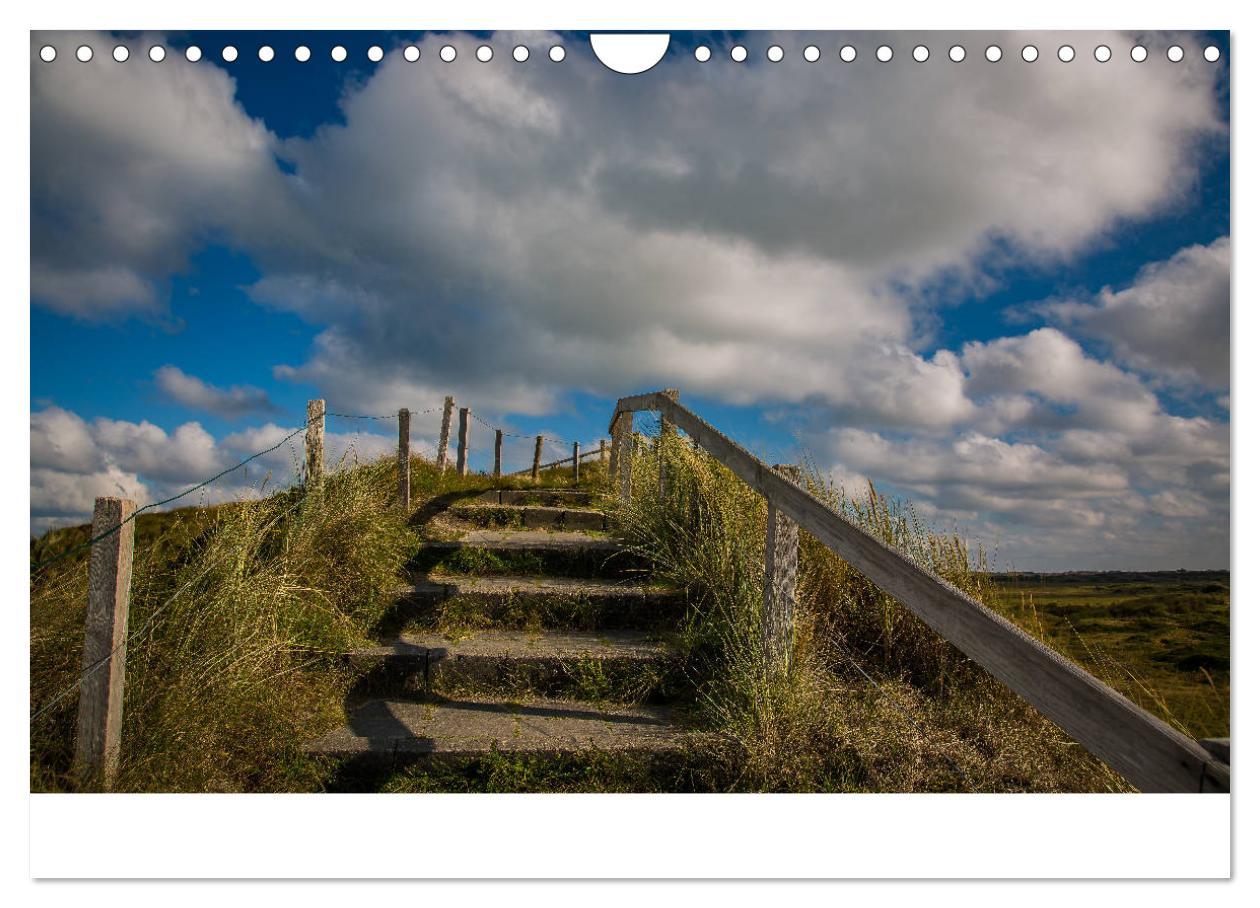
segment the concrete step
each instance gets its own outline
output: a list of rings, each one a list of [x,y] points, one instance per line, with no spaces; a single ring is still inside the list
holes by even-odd
[[[475,759],[497,753],[552,756],[599,752],[658,754],[682,752],[692,736],[674,720],[669,708],[657,706],[593,706],[588,703],[551,699],[532,699],[517,703],[480,699],[468,699],[422,702],[375,699],[351,711],[346,725],[305,746],[307,754],[368,764],[403,765],[411,761]]]
[[[474,500],[485,503],[508,505],[537,505],[549,507],[585,507],[593,504],[596,496],[591,491],[563,488],[538,488],[534,489],[511,489],[491,490],[478,494]]]
[[[350,654],[351,664],[364,671],[357,688],[360,695],[407,696],[437,692],[491,691],[595,699],[639,700],[661,692],[671,664],[671,651],[667,645],[641,632],[624,630],[595,633],[568,633],[489,630],[456,640],[437,634],[411,634]]]
[[[410,576],[417,579],[434,573],[488,576],[527,575],[546,575],[564,577],[621,577],[642,576],[648,568],[643,559],[628,550],[618,541],[577,531],[477,529],[466,532],[457,540],[429,541],[422,544],[407,566]]]
[[[515,628],[532,627],[583,629],[612,628],[648,628],[675,625],[685,612],[685,597],[677,590],[636,580],[613,580],[549,577],[449,577],[424,578],[413,586],[400,591],[392,621],[398,628],[413,620],[459,626]]]
[[[446,512],[451,518],[481,527],[531,528],[604,531],[608,528],[608,519],[601,511],[583,508],[559,507],[538,505],[480,503],[453,506]]]

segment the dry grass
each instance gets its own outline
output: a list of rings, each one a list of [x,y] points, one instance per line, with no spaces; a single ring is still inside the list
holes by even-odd
[[[682,638],[704,718],[720,743],[714,760],[727,788],[759,790],[972,791],[1106,791],[1126,789],[1123,781],[986,674],[901,605],[878,590],[841,559],[803,532],[794,659],[787,675],[766,671],[759,653],[766,511],[764,500],[720,464],[682,439],[666,439],[664,447],[634,458],[634,501],[615,512],[627,539],[654,562],[662,579],[686,589],[693,607]],[[804,468],[805,484],[848,518],[980,600],[991,594],[982,556],[957,535],[934,533],[922,524],[911,506],[885,498],[869,487],[855,497],[824,482],[816,469]],[[661,456],[668,464],[665,496],[656,494]]]

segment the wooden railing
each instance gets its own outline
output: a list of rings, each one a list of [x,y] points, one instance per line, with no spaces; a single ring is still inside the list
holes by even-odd
[[[1143,792],[1229,792],[1230,768],[1202,745],[1164,723],[1018,627],[861,528],[795,482],[786,472],[764,463],[680,403],[674,390],[624,397],[617,403],[609,428],[613,438],[610,472],[615,492],[627,502],[631,495],[632,418],[636,411],[656,411],[662,419],[662,431],[682,430],[700,447],[765,498],[770,510],[766,570],[765,623],[773,629],[765,638],[769,656],[782,656],[780,623],[791,620],[796,555],[793,523],[799,525],[892,597]]]

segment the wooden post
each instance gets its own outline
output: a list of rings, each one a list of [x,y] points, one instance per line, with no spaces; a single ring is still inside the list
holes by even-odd
[[[667,490],[667,447],[670,443],[675,433],[672,423],[662,414],[660,418],[660,434],[657,441],[658,469],[658,500],[663,501]],[[661,394],[677,403],[679,396],[679,389],[664,389]]]
[[[613,459],[615,466],[615,480],[621,501],[625,504],[629,504],[631,497],[633,446],[635,442],[633,430],[633,414],[628,411],[619,415],[614,433],[613,446]]]
[[[580,443],[575,441],[573,444],[573,462],[572,479],[576,485],[580,480]]]
[[[599,460],[601,464],[607,463],[608,457],[606,439],[601,438],[599,442]]]
[[[444,400],[442,420],[438,444],[436,465],[439,471],[443,471],[447,468],[448,454],[447,456],[449,442],[451,422],[455,399],[451,396],[446,396]]]
[[[531,477],[534,482],[538,482],[540,478],[540,467],[544,436],[539,434],[536,438],[533,460]]]
[[[471,417],[471,410],[465,407],[459,409],[459,429],[456,471],[459,476],[466,476],[468,471],[468,447]]]
[[[786,671],[791,663],[794,630],[799,532],[797,523],[781,512],[774,504],[767,500],[767,529],[765,549],[765,577],[763,594],[762,635],[763,650],[767,666],[773,671]],[[794,482],[799,481],[799,470],[794,466],[776,465],[775,470]]]
[[[400,505],[404,511],[408,511],[410,507],[410,448],[409,437],[410,413],[408,409],[403,408],[398,411],[398,494]]]
[[[501,471],[502,467],[502,452],[503,430],[496,429],[495,437],[494,456],[494,478],[499,479],[502,475]]]
[[[135,501],[102,496],[96,499],[91,531],[93,539],[105,535],[92,545],[90,553],[88,600],[74,763],[85,782],[99,781],[104,790],[112,788],[118,765],[122,723],[127,632],[134,536]]]
[[[325,402],[322,398],[308,401],[307,414],[307,424],[305,432],[306,450],[306,484],[308,488],[317,488],[322,481],[324,463],[323,448],[325,421]]]

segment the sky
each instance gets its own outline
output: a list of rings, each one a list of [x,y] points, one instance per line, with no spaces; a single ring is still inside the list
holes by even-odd
[[[993,568],[1026,570],[1224,568],[1229,566],[1230,270],[1228,35],[1082,32],[674,33],[666,57],[642,75],[618,75],[596,60],[585,34],[348,32],[32,33],[31,43],[31,532],[84,521],[97,494],[163,499],[276,442],[302,424],[307,399],[323,396],[331,413],[382,417],[410,407],[415,447],[433,445],[444,394],[512,434],[550,436],[548,457],[598,443],[618,396],[676,386],[683,402],[767,461],[810,460],[850,491],[878,490],[909,499],[928,522],[983,544]],[[181,503],[233,499],[293,481],[301,438]],[[329,417],[329,459],[386,455],[396,444],[392,420]],[[472,466],[487,466],[492,433],[474,424]],[[507,468],[529,466],[531,440],[508,438]]]

